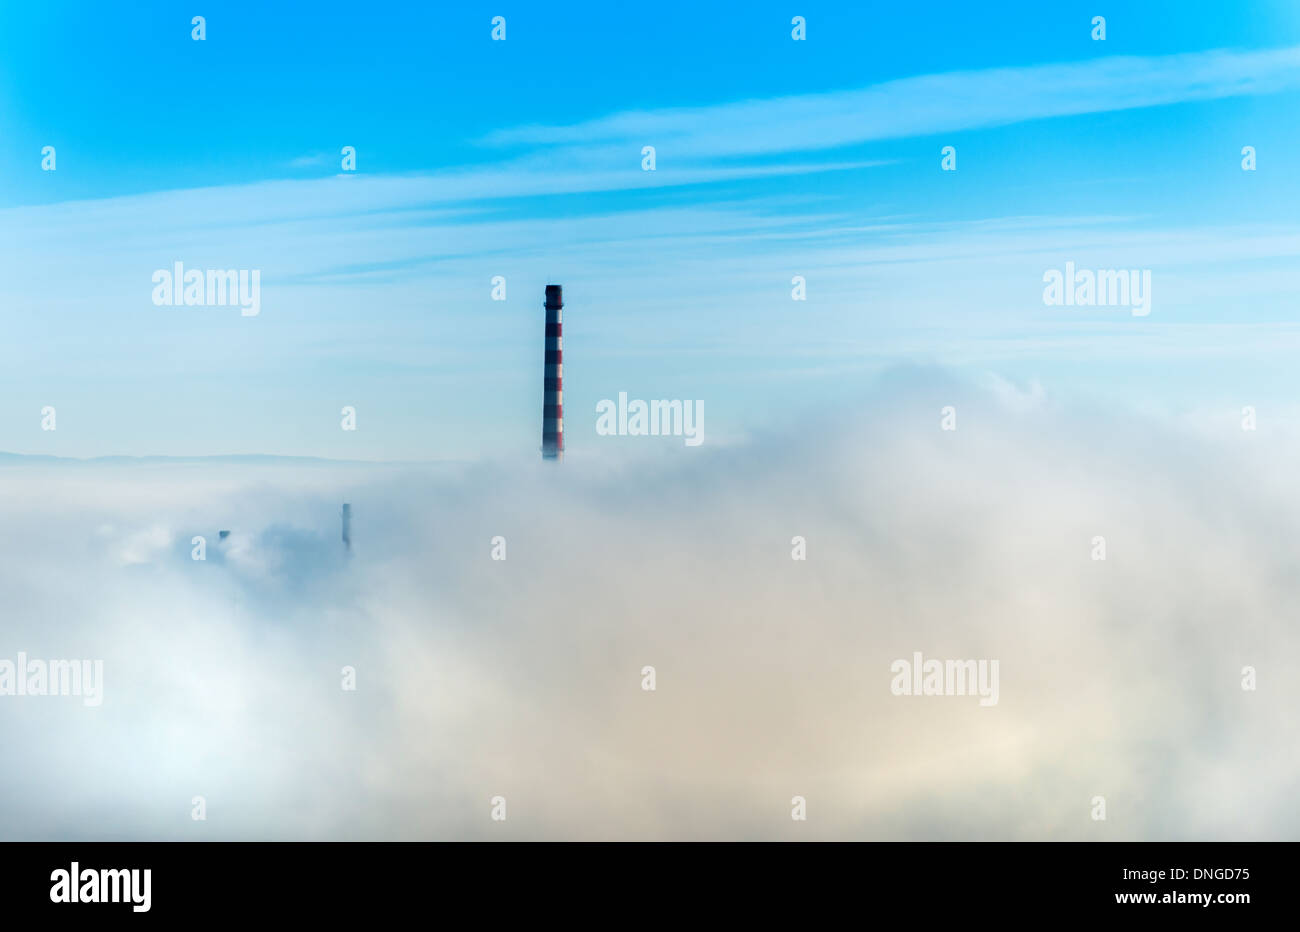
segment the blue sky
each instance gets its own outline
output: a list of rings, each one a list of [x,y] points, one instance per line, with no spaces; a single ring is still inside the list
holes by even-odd
[[[1211,3],[937,5],[753,4],[705,15],[694,5],[384,5],[143,3],[109,13],[95,4],[7,5],[0,15],[0,228],[6,333],[0,356],[0,450],[61,455],[272,453],[380,459],[536,456],[543,284],[566,285],[566,432],[571,456],[596,449],[595,401],[618,395],[704,399],[710,441],[718,442],[851,400],[893,366],[940,367],[1047,395],[1192,417],[1257,405],[1277,424],[1294,421],[1300,125],[1300,14],[1293,3],[1262,3],[1229,15]],[[1080,267],[1152,269],[1155,293],[1150,317],[1043,307],[1041,274],[1070,260]],[[230,309],[154,307],[150,275],[177,260],[189,267],[261,269],[262,314],[246,319]],[[356,146],[357,173],[340,175],[338,150]],[[958,148],[958,172],[939,171],[941,146]],[[359,430],[339,431],[341,406],[357,406]],[[807,17],[808,41],[790,41],[790,16]],[[490,301],[491,276],[507,277],[508,301]],[[807,277],[808,301],[790,301],[791,276]],[[640,171],[641,146],[657,146],[657,171]],[[58,431],[40,431],[40,408],[57,407]],[[1241,171],[1241,146],[1257,147],[1259,170]],[[490,41],[492,16],[507,17],[507,41]],[[1107,41],[1090,40],[1092,16],[1107,16]],[[57,171],[40,171],[41,148],[56,146]],[[189,38],[194,14],[206,16],[207,40]]]

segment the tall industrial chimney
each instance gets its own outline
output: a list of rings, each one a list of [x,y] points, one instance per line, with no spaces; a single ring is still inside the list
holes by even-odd
[[[562,417],[562,339],[561,335],[562,285],[547,285],[545,289],[546,322],[545,327],[544,390],[542,429],[542,454],[544,459],[562,460],[564,447]]]
[[[343,503],[342,508],[342,541],[349,552],[351,548],[351,505],[348,503]]]

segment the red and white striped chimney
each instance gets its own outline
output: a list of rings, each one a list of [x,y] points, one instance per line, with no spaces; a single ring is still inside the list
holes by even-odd
[[[563,460],[562,389],[562,287],[558,285],[547,285],[545,289],[546,322],[545,329],[544,392],[542,431],[542,453],[544,459]]]

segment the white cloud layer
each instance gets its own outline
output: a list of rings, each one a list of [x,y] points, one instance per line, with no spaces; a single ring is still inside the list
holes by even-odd
[[[6,466],[0,509],[7,530],[0,579],[7,601],[0,657],[104,658],[104,704],[90,709],[73,699],[0,697],[0,837],[9,838],[1295,839],[1300,832],[1291,797],[1299,771],[1295,541],[1300,508],[1279,439],[1234,428],[1203,437],[1123,416],[1062,409],[1040,385],[972,390],[931,372],[899,374],[855,407],[729,448],[657,448],[651,438],[607,438],[612,456],[543,464],[442,469],[216,466]],[[928,657],[999,659],[1002,698],[990,709],[971,699],[892,697],[889,662],[918,650]],[[345,559],[339,540],[339,502],[353,503],[355,554]],[[939,408],[957,405],[958,431],[939,431]],[[190,560],[190,537],[207,535],[209,561]],[[508,822],[488,819],[492,796],[508,797]],[[808,798],[808,822],[790,821],[792,796]],[[357,692],[338,688],[343,665],[357,667]],[[807,562],[790,560],[792,536],[808,538]],[[1259,691],[1241,691],[1244,665],[1258,668]],[[192,796],[207,798],[208,821],[189,819]],[[507,537],[508,560],[490,560],[492,536]],[[658,691],[642,692],[640,669],[656,666]],[[1088,817],[1094,795],[1107,797],[1107,822]],[[1107,561],[1089,558],[1093,535],[1106,536]]]

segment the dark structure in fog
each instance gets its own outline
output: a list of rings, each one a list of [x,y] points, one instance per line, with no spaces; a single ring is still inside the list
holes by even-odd
[[[545,321],[544,383],[542,427],[542,454],[544,459],[562,461],[564,449],[562,415],[562,285],[547,285],[545,289]]]

